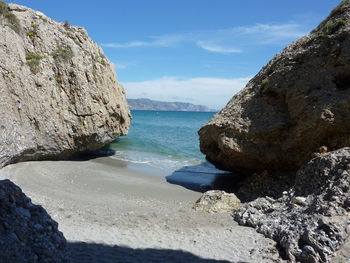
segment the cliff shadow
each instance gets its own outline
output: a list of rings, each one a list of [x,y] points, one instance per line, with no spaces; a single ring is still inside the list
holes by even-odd
[[[179,185],[188,189],[199,192],[205,192],[209,190],[222,190],[229,193],[233,193],[243,202],[248,202],[256,199],[256,198],[268,196],[275,198],[281,197],[284,191],[287,191],[294,185],[295,171],[280,171],[256,173],[245,174],[237,172],[233,173],[216,169],[213,165],[208,162],[204,162],[198,165],[182,167],[166,177],[168,183]]]
[[[165,262],[172,263],[182,263],[186,262],[197,263],[230,263],[230,261],[225,260],[205,259],[188,252],[179,250],[147,248],[145,249],[135,249],[127,247],[106,245],[102,244],[79,242],[69,242],[67,245],[72,262],[77,263],[150,263],[161,263]],[[240,261],[235,263],[249,263]]]
[[[73,161],[86,161],[99,158],[102,157],[109,157],[114,155],[115,154],[115,150],[103,148],[94,151],[90,151],[80,152],[75,154],[71,156],[68,160]]]
[[[213,165],[208,162],[204,162],[198,165],[189,166],[185,166],[177,170],[170,175],[166,177],[167,182],[179,185],[191,190],[199,192],[204,192],[210,190],[222,190],[228,192],[236,192],[238,189],[238,184],[242,179],[242,175],[238,173],[233,173],[216,169]]]

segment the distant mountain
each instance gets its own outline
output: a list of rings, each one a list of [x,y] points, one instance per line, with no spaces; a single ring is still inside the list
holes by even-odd
[[[209,112],[216,111],[208,108],[208,107],[201,105],[195,105],[190,103],[180,102],[169,102],[157,101],[144,98],[139,98],[141,99],[127,99],[127,101],[131,110],[146,110],[167,111],[190,111],[205,112]]]

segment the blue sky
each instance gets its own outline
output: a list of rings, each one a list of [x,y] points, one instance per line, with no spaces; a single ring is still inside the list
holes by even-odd
[[[144,97],[168,101],[182,101],[206,105],[215,109],[223,107],[234,94],[245,86],[246,82],[260,70],[271,58],[288,44],[306,34],[328,15],[332,8],[339,4],[340,0],[295,0],[291,1],[275,0],[164,0],[102,0],[98,1],[64,0],[57,1],[39,0],[14,0],[13,2],[38,10],[58,21],[68,20],[71,24],[85,27],[92,38],[102,46],[107,57],[116,65],[118,78],[125,87],[128,98]]]

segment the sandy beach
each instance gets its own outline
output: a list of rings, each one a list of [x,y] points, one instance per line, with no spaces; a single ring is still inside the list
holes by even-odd
[[[34,203],[42,205],[59,224],[59,229],[65,234],[73,261],[77,263],[94,262],[221,262],[274,262],[277,257],[274,242],[256,233],[253,229],[239,226],[232,219],[229,213],[221,214],[212,214],[192,210],[192,203],[199,198],[201,194],[167,182],[160,174],[156,175],[142,166],[120,161],[107,157],[103,157],[86,161],[49,161],[20,163],[8,166],[0,170],[0,179],[10,179],[22,188]]]

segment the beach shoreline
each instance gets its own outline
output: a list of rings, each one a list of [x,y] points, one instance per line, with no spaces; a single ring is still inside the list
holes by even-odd
[[[165,178],[159,175],[151,175],[152,171],[144,165],[145,172],[140,172],[144,166],[116,160],[109,157],[103,157],[84,161],[53,161],[27,162],[10,165],[0,170],[0,179],[9,179],[18,185],[32,199],[33,203],[42,205],[59,224],[59,228],[65,235],[72,258],[72,262],[224,262],[277,262],[278,255],[273,241],[256,233],[254,229],[240,226],[234,222],[229,213],[219,214],[212,214],[192,210],[192,203],[200,197],[201,193],[192,191],[177,185],[167,183]]]

